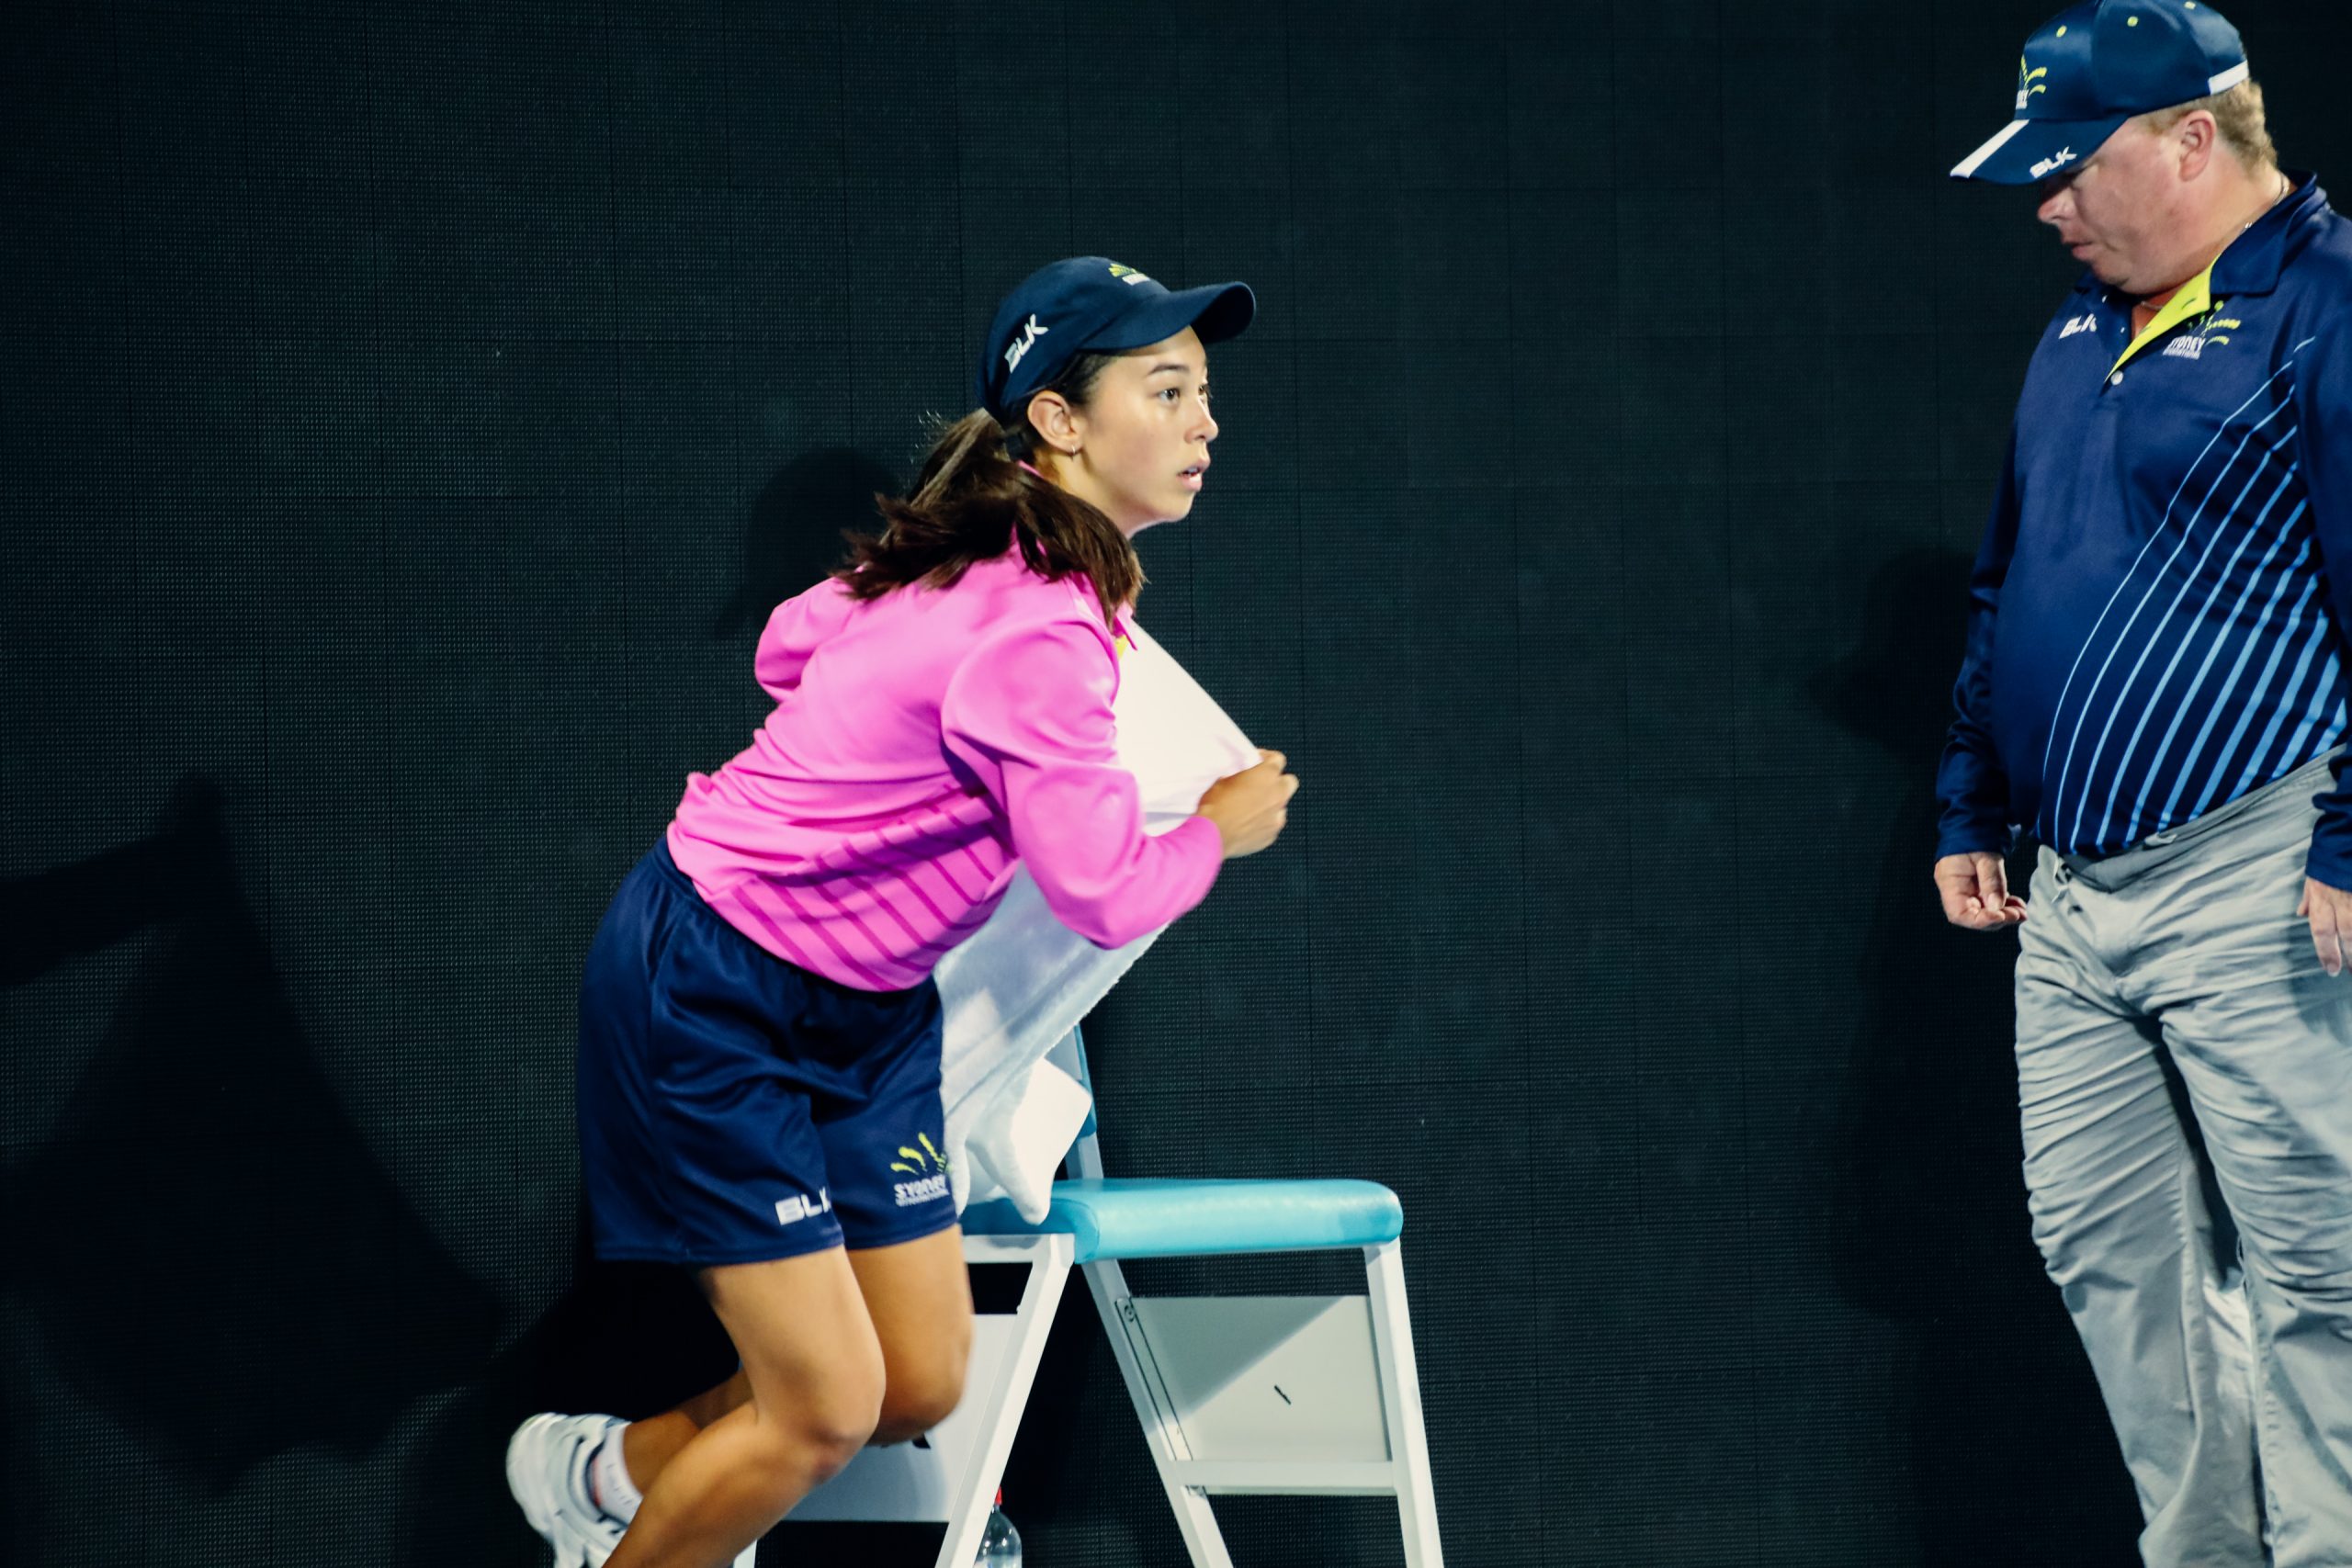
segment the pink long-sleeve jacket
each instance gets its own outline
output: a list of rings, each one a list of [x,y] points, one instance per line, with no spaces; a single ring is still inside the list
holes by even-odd
[[[1056,915],[1098,946],[1116,947],[1165,925],[1200,903],[1216,878],[1224,850],[1215,824],[1197,818],[1159,837],[1146,836],[1136,781],[1116,762],[1113,711],[1120,650],[1082,577],[1047,582],[1028,570],[1016,552],[974,566],[952,590],[911,586],[861,604],[831,580],[777,606],[759,640],[754,673],[777,704],[749,747],[712,774],[692,773],[666,838],[673,858],[714,910],[767,952],[857,989],[896,991],[917,984],[996,908],[1018,864],[1025,864]]]

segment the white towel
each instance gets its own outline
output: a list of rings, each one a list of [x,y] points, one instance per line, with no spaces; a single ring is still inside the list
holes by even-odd
[[[943,1091],[949,1169],[958,1208],[976,1199],[1008,1196],[1031,1223],[1046,1217],[1056,1170],[1091,1109],[1087,1091],[1043,1056],[1094,1008],[1159,933],[1110,951],[1098,948],[1060,924],[1024,870],[1017,873],[1001,904],[974,935],[944,957],[935,971],[944,1008]],[[1157,642],[1136,626],[1114,705],[1119,761],[1138,778],[1148,833],[1168,832],[1195,813],[1201,797],[1216,780],[1258,763],[1257,750],[1216,703]]]

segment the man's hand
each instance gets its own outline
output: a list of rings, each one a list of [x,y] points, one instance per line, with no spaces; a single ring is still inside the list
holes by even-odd
[[[1998,930],[2027,919],[2027,902],[2008,891],[2005,858],[1990,852],[1944,856],[1936,862],[1934,875],[1947,920],[1952,924],[1977,931]],[[2352,895],[2335,895],[2343,899],[2343,929],[2352,938]]]
[[[2297,915],[2309,919],[2313,944],[2323,968],[2331,976],[2340,976],[2346,966],[2347,950],[2352,950],[2352,893],[2308,878]]]

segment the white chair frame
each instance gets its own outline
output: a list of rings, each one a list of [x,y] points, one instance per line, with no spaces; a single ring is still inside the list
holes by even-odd
[[[1024,1291],[1015,1312],[979,1317],[964,1404],[922,1444],[868,1450],[795,1510],[790,1519],[933,1520],[947,1525],[935,1568],[965,1568],[974,1561],[1071,1268],[1081,1268],[1193,1568],[1234,1568],[1209,1500],[1217,1495],[1378,1495],[1396,1498],[1407,1568],[1443,1568],[1399,1240],[1363,1247],[1368,1293],[1330,1298],[1134,1296],[1115,1258],[1075,1265],[1076,1241],[1068,1234],[964,1236],[967,1262],[1027,1265]],[[1067,1159],[1072,1178],[1100,1180],[1104,1171],[1091,1119]],[[1082,1048],[1075,1030],[1054,1052],[1056,1064],[1086,1081]],[[752,1568],[753,1551],[747,1550],[737,1568]],[[1219,1256],[1205,1247],[1185,1256]]]

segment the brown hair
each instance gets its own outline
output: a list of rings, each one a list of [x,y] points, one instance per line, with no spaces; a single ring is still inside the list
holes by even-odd
[[[2169,131],[2190,113],[2202,109],[2213,115],[2222,141],[2251,173],[2258,173],[2278,167],[2277,152],[2267,128],[2263,92],[2258,83],[2249,79],[2217,94],[2154,112],[2146,117],[2149,129],[2158,136]]]
[[[908,497],[876,496],[883,525],[878,535],[848,534],[851,557],[833,575],[855,600],[873,600],[911,584],[950,588],[974,565],[1018,548],[1028,570],[1052,581],[1079,574],[1087,578],[1109,624],[1119,607],[1132,604],[1146,580],[1133,545],[1103,512],[1023,466],[1037,437],[1023,411],[1017,424],[1001,423],[986,410],[977,410],[941,428]],[[1110,355],[1081,353],[1049,389],[1083,409]]]

